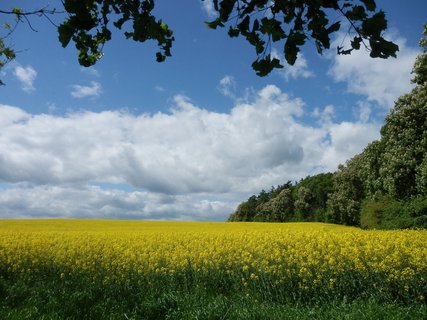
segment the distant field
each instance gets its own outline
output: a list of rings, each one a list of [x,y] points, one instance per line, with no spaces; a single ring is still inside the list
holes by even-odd
[[[0,318],[21,319],[35,317],[89,319],[105,318],[116,319],[159,319],[163,317],[200,319],[245,318],[265,316],[280,319],[285,311],[301,319],[312,311],[324,318],[343,316],[339,310],[358,317],[368,317],[367,312],[388,314],[397,319],[409,314],[417,318],[426,314],[427,271],[427,230],[387,231],[364,231],[356,228],[317,223],[230,223],[162,222],[88,220],[0,220]]]

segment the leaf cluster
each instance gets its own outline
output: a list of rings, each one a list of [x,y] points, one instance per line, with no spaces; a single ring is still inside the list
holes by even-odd
[[[255,49],[258,58],[251,64],[258,76],[264,76],[270,73],[274,68],[283,68],[281,61],[271,53],[272,43],[280,43],[283,48],[283,52],[286,62],[292,66],[295,62],[301,47],[308,41],[314,42],[317,51],[320,55],[324,50],[330,48],[332,34],[340,30],[343,19],[348,21],[354,34],[351,44],[351,48],[337,47],[338,54],[349,54],[354,50],[359,50],[362,43],[370,52],[370,56],[374,58],[381,58],[396,57],[397,45],[383,38],[382,33],[387,27],[387,21],[383,11],[378,11],[374,0],[362,0],[358,1],[342,0],[326,0],[320,1],[304,0],[298,1],[288,0],[284,1],[252,0],[213,0],[214,6],[220,15],[214,20],[206,23],[209,28],[225,27],[230,22],[228,33],[230,37],[243,36]],[[340,13],[340,18],[330,21],[330,13],[334,11]]]
[[[214,29],[228,25],[228,36],[233,37],[242,36],[255,49],[256,57],[251,66],[259,76],[265,76],[276,68],[283,68],[283,62],[272,50],[273,45],[281,46],[286,63],[294,65],[301,47],[311,41],[319,54],[330,48],[332,35],[341,29],[342,20],[350,22],[352,35],[351,48],[337,47],[338,54],[349,54],[354,50],[360,49],[362,44],[370,51],[370,56],[384,58],[395,57],[398,50],[397,45],[383,38],[382,33],[388,27],[384,12],[378,11],[374,0],[303,0],[299,1],[291,0],[276,1],[266,0],[212,0],[219,17],[205,24]],[[112,27],[123,31],[124,37],[138,42],[157,41],[156,61],[161,62],[171,55],[171,50],[174,39],[173,32],[168,25],[154,15],[155,0],[63,0],[62,3],[68,16],[58,27],[58,35],[61,45],[66,48],[72,40],[78,52],[78,61],[82,66],[93,66],[103,55],[103,47],[112,37]],[[32,14],[45,15],[45,8],[31,12],[26,12],[20,8],[15,8],[8,12],[0,11],[0,13],[14,14],[19,19],[26,19],[31,28],[27,15]],[[3,63],[14,58],[13,51],[1,41],[0,58]],[[334,18],[334,13],[339,15]]]
[[[113,0],[63,0],[65,10],[69,13],[69,17],[58,27],[59,40],[63,47],[67,46],[72,39],[79,53],[79,63],[84,66],[90,66],[94,64],[101,58],[103,54],[102,50],[105,43],[111,40],[112,35],[110,23],[112,19],[114,27],[120,30],[124,28],[126,22],[131,21],[131,27],[128,31],[124,31],[124,35],[128,39],[130,38],[138,42],[144,42],[148,40],[156,40],[158,44],[159,50],[156,54],[156,60],[159,62],[165,61],[166,57],[171,56],[171,48],[174,40],[173,33],[166,24],[152,14],[155,5],[153,0],[127,0],[123,1]]]

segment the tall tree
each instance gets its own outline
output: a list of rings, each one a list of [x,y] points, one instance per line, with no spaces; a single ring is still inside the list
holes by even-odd
[[[414,81],[418,85],[410,92],[400,97],[385,120],[385,124],[381,129],[381,139],[368,145],[363,152],[347,162],[345,166],[340,166],[339,170],[334,179],[334,185],[335,191],[329,196],[328,207],[330,217],[334,222],[350,224],[358,224],[358,219],[363,200],[365,221],[378,220],[373,224],[381,224],[381,218],[378,212],[387,211],[389,220],[398,219],[409,220],[404,224],[392,222],[388,225],[402,226],[412,224],[410,220],[416,218],[420,220],[426,204],[427,190],[427,83],[426,79],[427,61],[426,57],[427,51],[427,25],[424,25],[424,38],[419,42],[424,49],[422,54],[418,56],[413,69]],[[418,221],[419,225],[423,224]]]
[[[295,209],[296,213],[300,215],[301,219],[301,220],[305,221],[310,220],[309,218],[313,213],[314,205],[313,207],[313,202],[314,198],[312,193],[310,189],[307,188],[302,186],[298,189],[297,194],[297,198],[295,202]]]
[[[360,174],[363,164],[361,155],[358,155],[347,161],[345,166],[340,165],[337,172],[334,177],[334,192],[329,195],[328,204],[328,220],[335,223],[350,225],[359,225],[361,203],[365,195],[363,184]]]
[[[420,193],[426,195],[425,191],[427,146],[427,30],[427,23],[424,27],[424,38],[421,39],[420,44],[424,51],[417,58],[413,70],[414,76],[413,80],[417,85],[411,92],[400,97],[396,103],[394,108],[386,118],[385,124],[381,130],[382,142],[385,146],[382,158],[382,163],[380,173],[384,182],[384,186],[388,194],[398,199],[405,199]]]

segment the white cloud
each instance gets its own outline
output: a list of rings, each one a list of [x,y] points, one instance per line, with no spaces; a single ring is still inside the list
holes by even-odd
[[[209,111],[197,106],[187,97],[179,95],[174,98],[174,106],[169,113],[134,115],[124,111],[82,112],[62,116],[50,114],[29,114],[18,108],[0,104],[0,116],[2,128],[0,132],[0,180],[10,186],[0,193],[0,215],[21,214],[25,215],[60,214],[65,216],[101,213],[114,218],[118,215],[147,218],[200,219],[223,218],[230,213],[236,204],[260,189],[320,172],[335,170],[338,165],[362,150],[365,145],[379,136],[379,126],[369,123],[355,122],[333,123],[333,106],[326,106],[317,116],[328,120],[317,126],[305,125],[300,118],[304,113],[305,104],[300,98],[291,98],[274,85],[268,85],[256,93],[255,97],[245,102],[238,100],[228,114]],[[95,184],[124,184],[137,191],[107,190],[91,187]],[[15,187],[23,183],[28,184],[27,188]]]
[[[130,192],[114,189],[107,190],[94,186],[76,187],[58,186],[36,186],[31,188],[18,186],[0,192],[0,210],[2,218],[23,218],[27,217],[42,218],[50,218],[59,217],[74,218],[78,217],[93,218],[138,219],[147,219],[154,220],[158,219],[183,220],[225,220],[230,212],[234,210],[236,203],[231,203],[214,200],[196,200],[187,196],[172,196],[136,191]]]
[[[325,145],[326,148],[322,154],[322,158],[321,163],[332,165],[332,163],[339,164],[339,163],[343,164],[353,156],[359,153],[371,142],[380,138],[380,125],[376,123],[366,123],[358,122],[352,123],[350,122],[334,123],[328,127],[328,136],[329,140]],[[329,168],[329,170],[334,170],[334,168]]]
[[[274,48],[271,53],[273,58],[279,59],[284,68],[275,70],[285,79],[286,83],[287,82],[292,79],[313,77],[315,75],[309,70],[307,61],[302,53],[298,53],[297,59],[294,65],[289,65],[281,54]]]
[[[81,67],[80,69],[82,72],[95,77],[100,77],[100,73],[99,72],[95,67],[91,66],[92,67]]]
[[[226,75],[220,80],[219,84],[218,89],[224,96],[234,99],[236,98],[235,94],[236,86],[236,82],[233,76],[227,75]]]
[[[397,37],[395,34],[387,37],[399,45],[400,50],[397,54],[397,58],[382,59],[378,58],[374,59],[369,57],[369,54],[362,48],[357,51],[353,51],[351,55],[329,55],[333,62],[329,72],[335,81],[346,82],[347,88],[349,92],[366,96],[369,101],[375,102],[387,109],[393,108],[395,100],[401,95],[410,91],[413,86],[410,82],[412,67],[416,57],[419,53],[419,49],[407,47],[405,39]],[[340,35],[331,47],[335,47],[342,42],[344,35]]]
[[[37,72],[34,68],[30,66],[24,67],[20,65],[16,65],[13,72],[16,78],[21,82],[22,88],[25,92],[30,92],[35,90],[34,83],[35,80],[37,76]]]
[[[160,86],[161,85],[157,85],[153,88],[158,92],[165,92],[165,91],[164,87]]]
[[[355,112],[356,112],[356,116],[359,120],[359,121],[363,123],[367,123],[369,120],[371,116],[372,111],[372,107],[370,103],[365,101],[359,101],[357,104]]]
[[[312,113],[312,116],[318,120],[320,124],[325,125],[331,124],[335,115],[335,109],[333,105],[328,105],[322,110],[320,110],[317,106]]]
[[[217,11],[215,10],[213,0],[202,0],[201,3],[202,8],[205,13],[211,18],[215,18],[217,15]]]
[[[102,89],[101,85],[97,82],[95,81],[91,81],[91,85],[89,86],[74,85],[72,86],[73,90],[71,92],[71,96],[75,98],[96,97],[97,97],[102,93]]]

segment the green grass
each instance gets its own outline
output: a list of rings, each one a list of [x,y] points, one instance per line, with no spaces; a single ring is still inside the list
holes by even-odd
[[[111,284],[91,283],[84,279],[75,277],[62,282],[59,278],[38,276],[32,277],[0,277],[0,319],[145,319],[293,319],[422,319],[426,319],[427,311],[426,305],[421,303],[412,303],[406,304],[385,300],[380,296],[361,297],[350,301],[344,298],[313,302],[289,302],[279,303],[266,299],[262,300],[249,294],[232,290],[219,292],[210,288],[198,287],[191,288],[169,282],[153,282],[139,283],[127,282]]]

